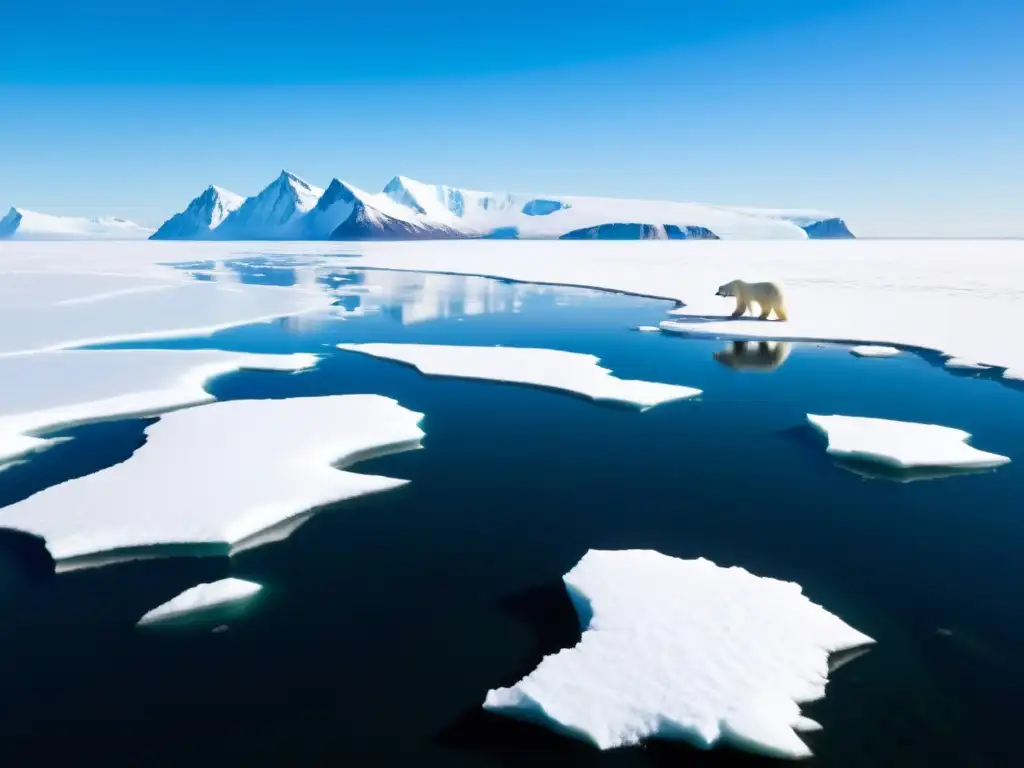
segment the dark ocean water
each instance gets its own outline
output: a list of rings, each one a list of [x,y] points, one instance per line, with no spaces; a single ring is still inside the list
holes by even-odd
[[[334,760],[353,765],[552,766],[768,765],[771,761],[720,749],[705,754],[678,744],[601,752],[533,727],[480,712],[487,689],[513,683],[549,653],[577,642],[580,630],[559,578],[590,548],[651,548],[677,557],[701,557],[802,584],[809,597],[878,641],[877,647],[833,673],[826,699],[805,709],[825,730],[808,736],[818,766],[1017,766],[1016,730],[1024,699],[1024,676],[1017,659],[1024,631],[1024,537],[1024,394],[976,375],[955,375],[914,354],[886,360],[857,359],[845,347],[797,344],[774,370],[763,369],[770,350],[630,330],[664,319],[665,302],[483,280],[395,273],[317,274],[319,284],[339,287],[338,304],[348,319],[309,316],[145,346],[325,354],[316,370],[306,373],[243,372],[217,378],[207,388],[220,399],[305,397],[373,391],[424,413],[425,449],[366,462],[356,469],[412,480],[400,490],[340,505],[314,517],[288,540],[225,559],[174,558],[54,575],[39,543],[13,533],[0,534],[0,595],[6,621],[0,644],[2,751],[14,763],[32,765],[67,759],[135,765],[182,757],[232,764],[315,764]],[[409,367],[333,349],[335,343],[365,341],[543,346],[595,354],[618,376],[700,387],[702,397],[638,412],[526,387],[425,377]],[[995,472],[905,483],[866,477],[833,464],[805,423],[807,413],[874,416],[943,424],[971,431],[974,445],[1017,460]],[[147,420],[124,420],[68,430],[73,439],[0,474],[0,504],[125,459],[142,443]],[[132,627],[141,614],[195,583],[231,575],[259,581],[267,591],[222,633],[198,626],[143,633]],[[240,280],[291,285],[302,268],[237,267]]]

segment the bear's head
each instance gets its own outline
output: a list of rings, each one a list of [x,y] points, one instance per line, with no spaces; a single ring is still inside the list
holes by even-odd
[[[737,294],[738,280],[734,280],[719,287],[715,295],[722,297],[735,297]]]

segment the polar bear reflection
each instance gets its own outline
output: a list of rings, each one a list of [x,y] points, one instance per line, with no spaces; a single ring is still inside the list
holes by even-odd
[[[713,357],[718,363],[737,370],[766,371],[772,371],[783,364],[791,352],[792,344],[787,342],[760,341],[756,343],[744,341],[735,341],[721,351],[714,353]]]

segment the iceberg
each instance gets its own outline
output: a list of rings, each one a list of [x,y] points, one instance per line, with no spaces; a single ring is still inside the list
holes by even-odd
[[[226,578],[215,582],[200,584],[186,590],[174,598],[149,611],[139,619],[136,626],[147,626],[175,622],[185,619],[207,618],[212,615],[220,615],[221,610],[229,607],[236,608],[255,597],[263,589],[261,584],[237,578]]]
[[[230,191],[211,184],[203,193],[191,201],[186,209],[165,222],[149,239],[158,240],[204,239],[209,237],[213,231],[219,227],[230,214],[239,209],[246,199]]]
[[[0,219],[0,240],[134,240],[145,239],[151,235],[153,230],[142,227],[135,223],[122,218],[110,217],[91,219],[79,217],[56,216],[12,207],[6,215]]]
[[[341,501],[402,486],[405,480],[356,473],[338,468],[371,457],[420,447],[422,415],[405,409],[392,399],[373,395],[348,395],[327,397],[219,402],[167,414],[146,429],[146,442],[125,463],[51,487],[0,510],[0,526],[41,537],[60,571],[153,556],[182,549],[195,554],[229,555],[256,540],[274,541],[274,530],[307,513]]]
[[[850,353],[857,357],[876,358],[885,358],[901,355],[901,350],[895,347],[890,346],[872,345],[859,345],[850,348]]]
[[[205,382],[219,375],[245,369],[255,370],[298,371],[316,366],[319,357],[312,354],[270,355],[201,350],[75,350],[0,357],[0,464],[29,452],[43,450],[55,442],[37,436],[61,428],[99,420],[154,414],[188,406],[212,402],[215,398],[204,389]]]
[[[812,752],[796,733],[821,727],[801,714],[800,705],[824,697],[831,653],[871,645],[874,641],[806,598],[798,584],[757,576],[739,567],[723,568],[705,559],[681,560],[650,550],[590,551],[562,578],[581,625],[582,637],[576,646],[545,657],[536,669],[513,686],[489,691],[483,705],[486,710],[540,724],[603,750],[637,744],[649,738],[681,740],[706,749],[722,742],[757,753],[789,758],[808,757]]]
[[[877,463],[900,470],[925,469],[982,469],[1000,466],[1011,461],[1008,457],[979,450],[967,444],[970,433],[950,427],[884,419],[833,415],[828,416],[807,414],[808,422],[828,440],[827,452],[835,457]]]
[[[425,375],[476,379],[528,385],[573,393],[597,401],[613,402],[637,407],[643,410],[666,402],[688,398],[701,394],[701,390],[683,386],[635,380],[622,380],[611,375],[611,371],[597,365],[601,361],[595,356],[558,350],[508,347],[487,347],[381,343],[355,344],[342,343],[337,348],[412,365]]]

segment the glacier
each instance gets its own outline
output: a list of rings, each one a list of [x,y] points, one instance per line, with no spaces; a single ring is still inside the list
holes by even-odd
[[[137,240],[149,238],[153,234],[153,230],[145,228],[133,222],[121,218],[111,217],[91,219],[79,217],[56,216],[13,207],[0,221],[0,240]]]
[[[424,434],[419,425],[423,415],[406,409],[391,399],[375,395],[346,395],[275,400],[246,400],[219,402],[171,412],[146,428],[146,442],[124,463],[49,488],[0,510],[0,526],[41,537],[60,571],[157,556],[185,547],[196,554],[226,555],[281,537],[279,530],[330,504],[395,488],[407,482],[399,479],[364,474],[337,468],[369,457],[418,448]]]
[[[303,240],[342,240],[555,239],[617,240],[853,238],[843,219],[822,211],[743,208],[666,201],[488,192],[426,183],[398,175],[379,193],[368,192],[334,178],[324,191],[283,170],[279,177],[266,188],[229,212],[218,227],[207,226],[205,211],[217,204],[201,196],[163,225],[152,239]],[[216,198],[215,186],[203,195]]]
[[[776,757],[803,758],[812,753],[797,733],[821,727],[801,714],[800,704],[822,699],[825,693],[831,653],[870,646],[874,641],[805,597],[799,584],[758,576],[738,567],[723,568],[705,559],[683,560],[649,550],[590,551],[562,578],[583,633],[576,646],[546,656],[534,670],[513,686],[488,691],[483,705],[486,710],[539,724],[603,750],[638,744],[649,738],[681,740],[706,749],[721,743]]]
[[[600,359],[595,356],[558,350],[509,347],[457,346],[424,344],[372,343],[361,344],[341,343],[337,348],[412,365],[424,375],[476,379],[521,384],[573,393],[597,401],[620,403],[644,410],[663,403],[698,396],[702,390],[684,386],[635,380],[624,380],[611,375],[611,371],[598,365]]]

